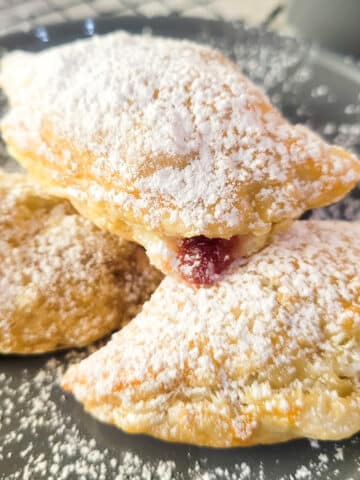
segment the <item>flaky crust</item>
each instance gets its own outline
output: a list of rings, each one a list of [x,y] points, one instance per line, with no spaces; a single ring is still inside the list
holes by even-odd
[[[32,184],[24,175],[0,173],[0,353],[34,354],[71,347],[84,346],[121,327],[135,315],[160,281],[161,274],[150,266],[142,248],[112,235],[101,231],[87,220],[79,216],[68,202],[48,195]]]
[[[222,281],[210,288],[194,289],[167,277],[138,316],[99,351],[68,370],[63,380],[64,388],[74,394],[87,410],[101,420],[114,424],[128,432],[146,433],[165,440],[219,447],[279,442],[303,436],[321,439],[342,439],[360,430],[360,223],[332,222],[296,222],[288,232],[279,234],[273,244],[254,256],[243,269],[236,269]]]
[[[360,178],[360,165],[354,156],[339,147],[329,145],[304,127],[290,125],[270,103],[264,93],[243,76],[238,67],[217,51],[190,42],[117,33],[85,40],[34,54],[17,52],[6,56],[2,62],[0,84],[9,98],[10,110],[2,122],[1,130],[11,152],[47,190],[71,200],[82,213],[102,227],[148,246],[147,241],[198,236],[229,238],[234,235],[267,235],[276,225],[298,217],[306,210],[333,202],[352,189]]]

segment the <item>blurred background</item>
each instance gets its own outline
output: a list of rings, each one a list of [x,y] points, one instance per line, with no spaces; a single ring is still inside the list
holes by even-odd
[[[360,0],[213,0],[0,0],[0,36],[18,30],[27,30],[35,26],[55,23],[67,20],[76,20],[91,17],[125,15],[160,16],[173,15],[198,17],[208,19],[243,20],[252,25],[264,23],[272,29],[288,34],[296,34],[316,42],[329,49],[356,55],[360,55],[360,30],[358,26],[360,15]]]
[[[286,1],[280,0],[0,0],[0,35],[21,29],[27,29],[35,24],[46,24],[69,20],[75,20],[95,16],[136,15],[155,16],[170,15],[192,16],[210,19],[216,19],[237,20],[242,19],[254,24],[262,22],[277,8],[283,5]]]

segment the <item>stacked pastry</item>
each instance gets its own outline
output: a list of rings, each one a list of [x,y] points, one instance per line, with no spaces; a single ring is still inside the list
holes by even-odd
[[[161,280],[161,274],[150,265],[142,247],[100,230],[76,212],[69,202],[46,194],[23,174],[6,174],[0,172],[0,353],[40,353],[67,348],[87,345],[124,325],[137,313]]]
[[[34,336],[57,347],[89,342],[127,321],[151,293],[160,275],[148,265],[140,245],[144,246],[151,262],[167,275],[142,311],[104,347],[67,371],[62,384],[96,417],[128,431],[146,433],[167,440],[222,447],[276,442],[303,436],[325,439],[345,438],[360,429],[360,224],[341,222],[293,222],[306,210],[335,202],[351,190],[360,179],[360,161],[339,146],[330,145],[303,126],[289,124],[271,104],[265,94],[240,73],[239,67],[215,50],[188,42],[118,32],[35,53],[14,52],[3,59],[0,82],[9,99],[9,109],[0,126],[10,152],[29,172],[31,178],[45,190],[40,197],[56,207],[41,207],[50,213],[35,216],[29,209],[29,239],[17,246],[41,264],[43,257],[47,271],[38,276],[46,286],[54,278],[50,296],[41,291],[41,314],[27,306],[26,289],[16,295],[20,313],[6,313],[2,334],[6,352],[34,324]],[[88,335],[66,335],[56,326],[68,319],[76,332],[89,322]],[[49,238],[32,246],[37,229]],[[79,303],[67,314],[68,297],[78,299]],[[36,284],[31,275],[24,275],[22,283]],[[10,287],[16,281],[0,272]],[[55,301],[57,314],[48,316]],[[81,225],[81,233],[66,225]],[[118,261],[122,264],[119,288]],[[53,257],[56,261],[56,272],[51,270]]]

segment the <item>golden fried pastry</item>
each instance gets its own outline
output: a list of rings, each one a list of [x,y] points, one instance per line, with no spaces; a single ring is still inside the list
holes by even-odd
[[[46,195],[27,180],[25,175],[0,174],[0,353],[40,353],[63,348],[84,346],[120,327],[133,317],[160,281],[160,273],[150,266],[142,248],[98,229],[87,220],[78,215],[67,201]]]
[[[189,42],[117,32],[34,53],[14,52],[3,59],[0,83],[9,99],[10,109],[1,126],[2,133],[10,151],[48,191],[69,199],[80,212],[101,227],[144,245],[153,263],[165,272],[180,276],[195,284],[211,284],[239,256],[248,256],[269,242],[274,232],[285,227],[307,209],[328,204],[342,197],[360,180],[360,164],[354,156],[339,147],[329,145],[305,127],[290,125],[270,103],[266,95],[241,73],[240,68],[215,50]]]
[[[254,256],[241,268],[237,267],[213,287],[196,289],[169,276],[165,279],[138,316],[112,339],[106,346],[67,371],[63,380],[64,388],[73,393],[86,409],[100,420],[111,423],[130,433],[146,433],[165,440],[219,447],[279,442],[303,436],[321,439],[340,439],[351,435],[360,429],[360,223],[325,222],[296,222],[289,231],[278,235],[273,244]]]

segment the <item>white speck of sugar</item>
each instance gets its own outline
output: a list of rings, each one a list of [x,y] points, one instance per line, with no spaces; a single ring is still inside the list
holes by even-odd
[[[79,428],[71,414],[66,412],[64,395],[56,384],[66,365],[79,360],[95,348],[90,348],[83,352],[70,352],[61,359],[55,358],[42,362],[42,366],[31,374],[28,369],[21,367],[21,383],[9,373],[0,373],[0,403],[11,405],[10,426],[0,421],[0,460],[2,464],[0,478],[8,480],[32,480],[36,479],[63,480],[74,478],[81,480],[105,480],[112,478],[118,480],[126,480],[130,478],[168,480],[175,478],[175,465],[174,461],[145,462],[136,454],[122,449],[121,452],[101,447],[96,439],[84,434]],[[9,459],[15,452],[19,452],[18,461],[14,462],[4,462],[5,458]],[[1,420],[5,412],[1,412]]]

